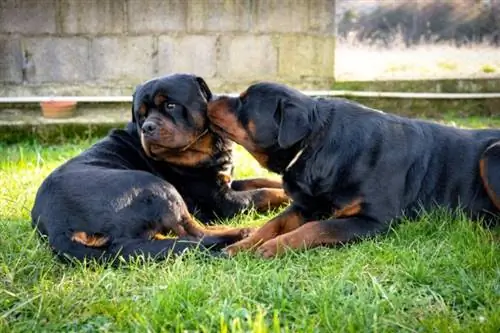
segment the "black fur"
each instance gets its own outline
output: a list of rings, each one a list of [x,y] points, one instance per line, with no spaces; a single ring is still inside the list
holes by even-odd
[[[243,237],[244,229],[240,232],[212,235],[199,228],[204,233],[186,231],[179,239],[152,240],[151,236],[157,232],[165,234],[179,226],[185,228],[192,222],[190,212],[206,224],[217,217],[228,218],[252,206],[254,193],[233,191],[220,177],[220,173],[232,171],[231,144],[212,133],[208,133],[213,139],[207,155],[194,161],[191,165],[177,165],[161,159],[174,154],[182,157],[183,152],[168,150],[154,159],[147,156],[141,144],[141,136],[144,132],[143,125],[145,121],[162,121],[184,128],[186,137],[206,130],[206,105],[212,94],[203,79],[192,75],[176,74],[152,80],[138,86],[134,94],[131,122],[123,129],[115,129],[106,137],[79,155],[71,159],[53,171],[44,181],[38,191],[32,211],[32,224],[42,235],[46,236],[51,247],[59,257],[79,260],[92,259],[108,261],[120,255],[129,260],[141,254],[156,259],[162,259],[171,254],[178,254],[189,248],[218,249]],[[71,240],[77,231],[106,241],[98,246]],[[153,99],[159,93],[167,95],[168,101],[156,106]],[[173,103],[171,109],[177,113],[168,114],[163,111],[165,103]],[[157,137],[153,139],[167,147],[170,141]],[[142,103],[146,105],[145,111],[153,116],[138,113]],[[157,133],[163,133],[163,129],[159,127]]]
[[[427,210],[439,205],[453,210],[460,208],[473,218],[481,218],[491,223],[498,221],[500,193],[500,130],[494,129],[473,130],[461,129],[426,121],[410,119],[377,111],[344,99],[313,99],[284,85],[269,83],[254,84],[238,98],[222,97],[208,108],[209,119],[214,122],[214,130],[233,139],[254,154],[267,156],[265,167],[282,175],[284,188],[293,201],[290,209],[298,211],[306,222],[324,218],[321,232],[331,236],[332,243],[342,243],[388,230],[390,222],[403,216],[415,217],[423,208]],[[247,132],[246,136],[235,136],[237,126]],[[237,119],[239,124],[222,123],[220,119]],[[342,212],[345,207],[353,202],[360,203],[356,207]],[[346,216],[332,218],[335,212],[341,212]],[[289,164],[300,151],[300,155],[293,165]],[[232,114],[237,118],[228,118]]]

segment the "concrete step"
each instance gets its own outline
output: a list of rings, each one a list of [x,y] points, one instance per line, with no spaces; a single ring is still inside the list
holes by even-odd
[[[0,127],[5,126],[21,126],[30,125],[34,126],[54,124],[118,124],[128,122],[131,118],[130,104],[102,104],[78,103],[74,116],[69,118],[60,118],[56,119],[43,117],[40,108],[26,107],[22,108],[15,105],[10,105],[7,107],[0,106]]]

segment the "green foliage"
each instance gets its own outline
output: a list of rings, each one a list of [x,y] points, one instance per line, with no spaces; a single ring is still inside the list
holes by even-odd
[[[418,221],[406,221],[389,234],[357,244],[335,249],[320,248],[305,252],[290,252],[280,259],[262,260],[246,253],[232,259],[211,259],[192,253],[160,263],[137,263],[116,269],[92,265],[66,266],[52,257],[46,244],[38,239],[31,229],[29,212],[38,186],[51,170],[90,145],[96,138],[72,139],[65,145],[44,146],[35,140],[22,142],[16,145],[0,145],[0,283],[0,332],[52,331],[105,332],[109,331],[202,332],[358,332],[365,331],[398,332],[404,331],[497,332],[500,327],[500,250],[498,231],[489,231],[461,216],[453,217],[449,213],[438,211],[423,215]],[[236,152],[237,176],[267,175],[248,154],[238,148]],[[278,212],[266,215],[249,212],[225,223],[241,225],[260,225]]]
[[[496,68],[494,66],[490,65],[483,65],[481,68],[482,72],[487,73],[492,73],[496,72]]]

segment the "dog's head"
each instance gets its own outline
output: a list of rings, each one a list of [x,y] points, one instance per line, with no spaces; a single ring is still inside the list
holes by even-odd
[[[208,123],[206,115],[207,104],[212,98],[212,93],[202,78],[188,74],[174,74],[150,80],[136,87],[133,97],[132,116],[132,123],[135,124],[140,137],[142,146],[146,154],[155,160],[168,161],[179,161],[179,156],[189,150],[203,150],[199,143],[204,142],[203,146],[210,146],[211,142],[208,133]]]
[[[281,173],[300,148],[300,142],[311,133],[310,114],[314,100],[299,92],[284,85],[273,83],[258,83],[251,86],[237,97],[222,96],[209,103],[207,112],[211,128],[217,133],[241,145],[255,157],[263,167],[275,172]]]

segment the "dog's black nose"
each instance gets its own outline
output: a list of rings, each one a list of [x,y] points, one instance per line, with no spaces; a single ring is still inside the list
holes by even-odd
[[[143,133],[147,134],[151,134],[155,132],[157,128],[157,125],[153,122],[149,121],[147,121],[143,124],[142,129]]]

